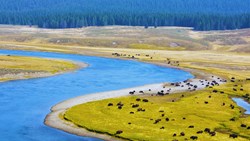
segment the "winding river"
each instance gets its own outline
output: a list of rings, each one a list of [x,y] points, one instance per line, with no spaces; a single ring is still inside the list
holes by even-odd
[[[136,61],[132,61],[116,59],[111,59],[99,57],[55,53],[41,52],[16,51],[4,50],[0,50],[0,54],[5,54],[40,57],[64,59],[88,63],[89,67],[72,72],[45,78],[12,81],[0,83],[0,139],[3,141],[96,141],[100,139],[84,137],[80,137],[73,135],[45,126],[43,122],[45,117],[50,111],[50,107],[64,100],[81,95],[98,92],[105,91],[115,90],[148,84],[164,82],[174,82],[181,81],[194,77],[189,73],[181,70],[163,67]]]

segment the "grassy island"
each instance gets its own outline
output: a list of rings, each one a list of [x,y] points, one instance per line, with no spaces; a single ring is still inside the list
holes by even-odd
[[[67,71],[73,70],[79,67],[75,64],[71,62],[62,60],[48,59],[32,57],[15,56],[7,55],[1,55],[0,58],[0,81],[4,81],[20,79],[24,79],[31,78],[48,76],[56,74]]]

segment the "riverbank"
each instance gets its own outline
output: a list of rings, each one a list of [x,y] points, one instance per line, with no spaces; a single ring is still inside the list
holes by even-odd
[[[130,92],[135,92],[131,95],[136,95],[149,96],[153,94],[156,95],[162,90],[166,92],[167,91],[169,91],[169,94],[173,94],[183,92],[190,92],[203,89],[207,87],[209,87],[200,82],[206,81],[206,83],[211,84],[215,81],[216,81],[218,85],[225,83],[225,80],[216,76],[210,75],[196,70],[186,69],[186,71],[188,70],[195,73],[199,78],[195,78],[187,80],[186,81],[179,84],[180,86],[176,86],[170,83],[163,83],[147,85],[138,87],[125,89],[121,90],[98,93],[97,93],[81,96],[64,101],[56,105],[51,108],[51,113],[48,114],[45,120],[45,124],[51,127],[55,128],[74,134],[81,136],[85,136],[98,138],[106,140],[120,140],[119,138],[108,135],[104,133],[101,134],[97,132],[90,131],[89,129],[81,128],[80,128],[73,123],[68,121],[63,118],[64,113],[70,108],[80,104],[107,99],[116,98],[126,96],[131,96]],[[190,90],[190,86],[185,84],[186,83],[190,83],[190,85],[195,86],[195,88]],[[157,63],[154,64],[159,65],[166,67],[170,67],[168,65]],[[218,81],[219,78],[222,81]]]
[[[47,77],[60,74],[78,69],[78,68],[87,67],[87,65],[82,63],[73,63],[69,61],[65,60],[61,60],[32,57],[15,56],[7,55],[0,55],[0,82],[4,82],[13,80],[17,80],[35,78]]]
[[[140,96],[159,101],[160,98],[155,97],[155,98],[150,97],[150,95],[155,94],[161,90],[167,90],[171,88],[171,93],[177,93],[177,95],[173,95],[172,99],[168,99],[168,101],[179,101],[181,95],[188,95],[198,94],[203,96],[202,100],[205,101],[207,96],[212,93],[219,93],[223,94],[217,98],[221,100],[215,104],[227,103],[231,103],[233,101],[227,98],[226,99],[227,95],[235,95],[230,91],[235,84],[230,81],[236,81],[236,80],[230,80],[233,76],[237,76],[237,82],[238,81],[245,85],[245,81],[243,82],[245,78],[244,75],[239,75],[238,71],[234,72],[230,70],[225,71],[221,74],[224,63],[220,69],[208,68],[204,69],[203,64],[197,68],[196,66],[197,64],[193,62],[189,62],[181,63],[180,68],[177,66],[171,66],[163,62],[154,62],[146,60],[143,58],[139,58],[138,61],[148,61],[145,63],[151,63],[162,66],[176,68],[185,70],[190,72],[194,74],[196,78],[188,81],[193,81],[193,86],[195,85],[200,89],[196,89],[194,93],[187,87],[181,87],[182,84],[178,84],[181,86],[174,88],[169,84],[161,84],[151,85],[135,88],[128,89],[119,91],[99,93],[97,94],[92,94],[85,96],[75,98],[62,102],[55,106],[51,109],[52,113],[47,116],[45,121],[46,125],[74,134],[82,136],[87,136],[99,138],[106,140],[119,140],[119,138],[123,138],[122,136],[111,134],[110,131],[101,131],[94,128],[90,128],[78,123],[73,121],[70,119],[65,120],[65,112],[78,106],[91,103],[91,102],[96,101],[95,104],[101,103],[105,100],[121,97],[116,100],[121,101],[125,99],[129,96],[129,92],[134,91],[138,92],[143,90],[144,94],[136,93],[141,95]],[[204,80],[209,80],[209,82],[221,80],[223,84],[226,79],[228,83],[220,86],[216,86],[211,90],[204,90],[200,91],[201,94],[198,91],[206,87],[200,83],[206,81]],[[219,131],[224,129],[220,129],[218,130],[216,129],[220,137],[228,139],[229,135],[222,133],[226,131]],[[227,109],[222,109],[230,113],[224,113],[225,118],[223,120],[230,117],[227,116],[231,114]],[[246,89],[236,95],[244,95],[244,92],[248,92],[248,89],[243,88]],[[236,114],[238,111],[234,111],[234,116],[239,117],[242,115],[240,114]],[[244,111],[237,106],[236,110],[240,109],[240,113]],[[212,74],[218,75],[223,77],[212,76]],[[240,122],[248,123],[248,120]],[[152,89],[149,93],[148,89]],[[209,109],[212,111],[211,113],[213,113],[213,109]],[[95,113],[100,111],[92,111]],[[132,59],[130,58],[122,58],[125,59]],[[202,139],[207,139],[207,136]],[[103,108],[106,105],[102,105]],[[128,139],[127,137],[123,139]],[[219,138],[214,138],[215,140]],[[217,104],[216,109],[218,108]],[[190,102],[195,100],[191,100]],[[153,89],[149,88],[152,87]],[[205,114],[206,112],[202,113]]]

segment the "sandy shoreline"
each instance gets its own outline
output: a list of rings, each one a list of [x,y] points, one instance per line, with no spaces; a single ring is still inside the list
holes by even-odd
[[[96,101],[105,99],[121,97],[130,95],[129,92],[134,91],[135,91],[135,95],[157,94],[160,90],[162,90],[166,91],[171,89],[171,93],[170,94],[174,93],[187,91],[191,91],[188,86],[184,82],[180,82],[180,86],[173,86],[169,84],[171,83],[162,83],[146,85],[132,88],[130,88],[119,90],[89,94],[81,96],[76,97],[59,103],[51,108],[51,113],[48,114],[44,122],[47,125],[54,128],[62,130],[69,133],[81,136],[93,137],[101,139],[110,141],[117,140],[122,140],[105,134],[100,134],[88,131],[87,129],[77,127],[76,125],[60,118],[59,116],[63,114],[67,109],[73,106],[93,101]],[[218,80],[218,77],[210,75],[197,71],[195,71],[195,73],[199,73],[199,78],[197,78],[189,79],[188,82],[194,86],[196,85],[197,86],[196,90],[202,89],[206,87],[206,85],[202,85],[201,81],[208,83],[211,83]],[[162,64],[155,64],[157,65],[161,65],[167,67],[166,65]],[[144,94],[138,92],[140,91],[144,91]],[[183,69],[186,71],[191,70],[187,69]],[[217,82],[221,84],[225,82]],[[150,91],[148,90],[151,89]]]

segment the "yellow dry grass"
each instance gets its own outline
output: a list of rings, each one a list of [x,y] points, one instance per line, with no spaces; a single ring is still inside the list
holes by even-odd
[[[40,77],[44,75],[52,75],[61,72],[72,70],[77,68],[78,66],[72,62],[61,60],[48,59],[32,57],[16,56],[5,56],[1,55],[0,58],[0,81],[4,81],[11,80],[20,79],[19,77],[25,78],[36,77]]]

